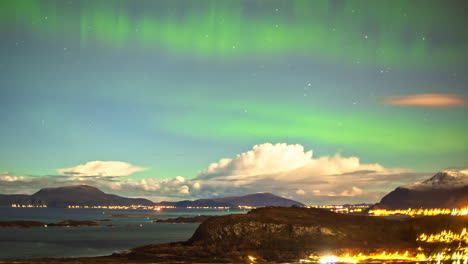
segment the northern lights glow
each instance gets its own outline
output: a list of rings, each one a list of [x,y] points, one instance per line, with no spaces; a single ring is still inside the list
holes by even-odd
[[[222,59],[236,59],[252,56],[274,56],[297,55],[323,58],[336,63],[347,63],[381,65],[443,64],[466,61],[468,54],[465,48],[468,39],[461,10],[452,5],[446,5],[440,1],[433,1],[429,4],[425,1],[400,1],[382,2],[356,0],[346,1],[309,1],[305,0],[283,1],[193,1],[175,0],[134,2],[124,0],[112,1],[66,1],[23,0],[19,1],[8,1],[2,5],[2,17],[36,36],[48,39],[78,39],[82,48],[98,45],[120,49],[130,45],[136,45],[148,50],[157,49],[172,53]],[[458,43],[449,47],[444,44],[455,39]],[[451,12],[451,17],[438,15],[444,11]]]
[[[148,183],[156,190],[157,180],[182,176],[190,180],[212,163],[244,153],[256,145],[266,143],[298,144],[314,152],[314,158],[328,156],[359,157],[361,164],[378,164],[386,168],[400,168],[414,173],[411,177],[388,180],[373,187],[357,186],[355,193],[377,192],[398,184],[415,181],[418,173],[431,175],[446,168],[465,168],[468,164],[467,107],[468,89],[468,37],[465,0],[365,1],[251,0],[233,1],[209,0],[66,0],[6,0],[0,2],[0,112],[2,116],[0,135],[0,188],[2,178],[17,182],[22,176],[46,179],[55,177],[59,168],[69,168],[92,161],[116,161],[147,169],[115,180],[135,186]],[[287,189],[293,196],[305,190]],[[335,193],[350,194],[352,190],[344,189]]]
[[[468,123],[452,124],[445,122],[436,127],[429,123],[420,122],[414,123],[391,115],[385,116],[364,112],[359,115],[326,111],[319,113],[325,108],[315,107],[301,107],[277,104],[262,104],[245,100],[221,105],[212,104],[208,107],[201,106],[195,107],[180,115],[173,115],[162,123],[173,133],[180,133],[190,136],[235,141],[245,139],[268,140],[280,140],[284,138],[312,141],[362,148],[370,150],[419,153],[465,151],[468,147],[468,139],[464,131],[468,131]]]

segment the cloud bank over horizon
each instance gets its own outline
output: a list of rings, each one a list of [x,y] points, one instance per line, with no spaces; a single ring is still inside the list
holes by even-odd
[[[314,158],[312,150],[305,151],[303,145],[281,143],[275,144],[265,143],[253,146],[250,150],[239,154],[233,158],[223,158],[199,172],[195,178],[189,179],[179,176],[169,179],[158,180],[154,178],[135,179],[121,178],[145,169],[125,162],[117,161],[93,161],[69,168],[56,170],[60,174],[43,177],[34,177],[18,176],[8,173],[0,174],[0,193],[33,193],[40,188],[79,184],[93,185],[107,192],[132,197],[144,197],[155,201],[205,198],[248,194],[258,192],[270,192],[284,197],[298,200],[310,204],[376,202],[386,193],[397,186],[425,178],[430,174],[413,173],[401,168],[387,168],[377,163],[363,165],[358,157],[343,157],[339,154]]]

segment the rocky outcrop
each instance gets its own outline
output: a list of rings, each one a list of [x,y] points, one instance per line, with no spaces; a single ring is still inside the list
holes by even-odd
[[[315,251],[343,248],[404,248],[413,247],[414,237],[409,235],[411,228],[409,224],[380,218],[344,215],[318,209],[296,208],[277,208],[263,208],[254,210],[245,215],[234,215],[214,217],[203,222],[188,242],[192,245],[216,245],[216,248],[210,248],[217,254],[230,251],[247,252],[254,250],[256,255],[268,260],[286,260],[297,259]]]

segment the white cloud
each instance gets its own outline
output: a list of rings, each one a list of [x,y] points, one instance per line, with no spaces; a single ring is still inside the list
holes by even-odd
[[[378,164],[361,164],[359,157],[344,157],[337,155],[314,158],[311,151],[305,151],[302,145],[274,144],[268,143],[254,146],[251,150],[238,155],[233,159],[225,158],[216,163],[210,164],[207,169],[201,171],[195,181],[202,184],[203,188],[197,189],[193,188],[191,195],[199,193],[205,194],[209,192],[219,194],[232,195],[262,191],[272,192],[285,196],[291,196],[302,201],[306,200],[315,203],[327,200],[333,200],[337,202],[348,201],[352,198],[358,202],[371,200],[375,201],[379,199],[383,191],[393,188],[404,182],[392,181],[392,178],[407,172],[401,169],[390,169]]]
[[[207,178],[215,176],[242,175],[250,175],[276,173],[290,170],[304,166],[309,162],[312,156],[312,151],[304,152],[303,146],[297,144],[295,145],[288,145],[284,143],[275,144],[265,143],[266,144],[256,145],[250,150],[244,153],[238,155],[233,159],[221,159],[219,162],[210,164],[207,169],[203,170],[199,175],[200,178]]]
[[[17,176],[11,175],[8,173],[4,173],[0,174],[0,181],[9,182],[23,181],[25,178],[22,176]]]
[[[79,177],[88,176],[115,177],[128,176],[134,173],[141,171],[146,170],[145,168],[138,167],[126,162],[118,161],[92,161],[82,164],[69,168],[59,169],[56,171],[61,175],[65,175]]]
[[[189,186],[185,185],[181,186],[179,189],[179,193],[187,195],[190,194],[190,190]]]
[[[304,190],[302,189],[298,189],[298,191],[297,189],[295,193],[298,195],[305,195],[306,194]]]

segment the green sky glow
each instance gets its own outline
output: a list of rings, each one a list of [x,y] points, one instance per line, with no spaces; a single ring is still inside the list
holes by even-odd
[[[453,124],[450,120],[439,120],[436,127],[431,123],[424,122],[416,115],[406,117],[368,112],[355,113],[337,112],[323,107],[295,106],[278,103],[263,104],[251,101],[232,101],[221,104],[211,103],[217,101],[214,99],[209,102],[187,108],[176,116],[172,115],[163,122],[164,127],[174,133],[181,133],[188,136],[240,142],[246,139],[267,140],[275,141],[287,138],[303,141],[340,145],[344,147],[363,148],[369,151],[402,153],[463,152],[468,150],[468,139],[465,133],[468,129],[468,123]],[[183,106],[187,107],[190,102],[185,102]]]
[[[49,39],[78,39],[82,48],[90,47],[97,44],[119,50],[129,45],[139,45],[147,49],[160,48],[170,53],[221,59],[237,59],[250,56],[287,55],[298,55],[323,58],[336,63],[355,63],[359,64],[398,65],[453,63],[468,58],[468,53],[462,45],[449,48],[439,44],[444,42],[443,37],[461,39],[466,42],[468,35],[463,29],[463,21],[460,16],[446,17],[438,15],[445,8],[443,4],[422,5],[420,1],[365,2],[360,0],[346,1],[338,8],[329,1],[309,1],[305,0],[285,1],[261,1],[249,4],[255,8],[248,13],[248,1],[192,1],[188,2],[182,0],[154,1],[141,1],[139,10],[132,1],[115,1],[110,5],[104,1],[86,1],[74,2],[73,9],[58,1],[55,6],[48,1],[22,0],[9,2],[2,7],[4,19],[13,16],[16,22],[34,35]],[[436,33],[443,27],[451,28],[454,32],[447,32],[448,37]]]

